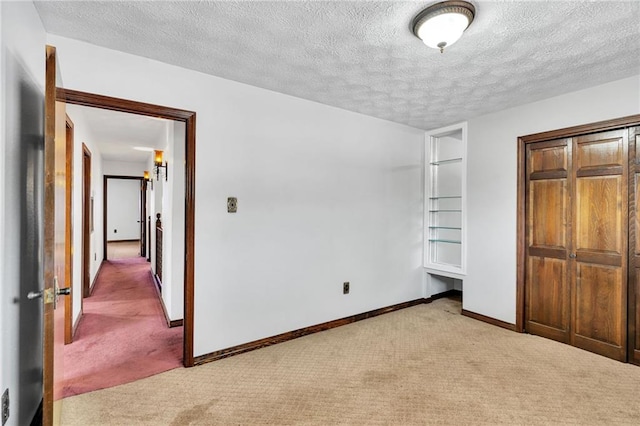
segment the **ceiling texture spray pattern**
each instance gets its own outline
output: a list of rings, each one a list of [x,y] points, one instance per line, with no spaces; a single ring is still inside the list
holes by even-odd
[[[476,19],[458,42],[442,53],[427,47],[411,33],[410,24],[415,14],[434,2],[370,1],[197,1],[160,2],[118,1],[54,1],[35,3],[47,32],[195,70],[209,74],[423,129],[432,129],[491,112],[634,75],[640,74],[640,1],[472,1],[477,10]]]

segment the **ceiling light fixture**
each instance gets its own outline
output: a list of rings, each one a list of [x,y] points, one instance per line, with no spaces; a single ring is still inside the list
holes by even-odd
[[[444,1],[430,6],[419,13],[414,19],[411,26],[414,35],[422,40],[427,46],[438,49],[443,52],[445,47],[450,46],[458,40],[469,26],[473,20],[475,15],[475,8],[471,3],[464,1]]]

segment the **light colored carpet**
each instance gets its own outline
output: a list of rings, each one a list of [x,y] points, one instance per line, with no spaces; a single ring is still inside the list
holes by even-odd
[[[107,259],[116,259],[135,258],[140,256],[140,240],[134,241],[116,241],[107,243]]]
[[[180,368],[129,384],[65,399],[63,403],[63,425],[327,425],[509,424],[562,424],[607,425],[640,424],[640,367],[614,361],[573,347],[534,336],[519,334],[461,316],[459,302],[443,298],[431,304],[417,306],[190,369]]]

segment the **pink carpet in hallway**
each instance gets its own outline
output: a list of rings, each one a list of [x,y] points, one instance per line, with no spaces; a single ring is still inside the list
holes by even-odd
[[[166,324],[149,265],[143,257],[123,259],[105,261],[99,275],[92,295],[84,300],[84,313],[77,330],[73,343],[65,346],[64,361],[64,397],[75,395],[127,383],[182,366],[183,327],[168,328]]]

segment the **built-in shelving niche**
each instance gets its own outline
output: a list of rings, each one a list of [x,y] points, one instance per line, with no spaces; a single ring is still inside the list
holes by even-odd
[[[432,131],[427,133],[425,143],[425,154],[424,259],[424,266],[428,274],[452,278],[459,280],[465,275],[466,254],[466,159],[467,127],[466,122]]]

